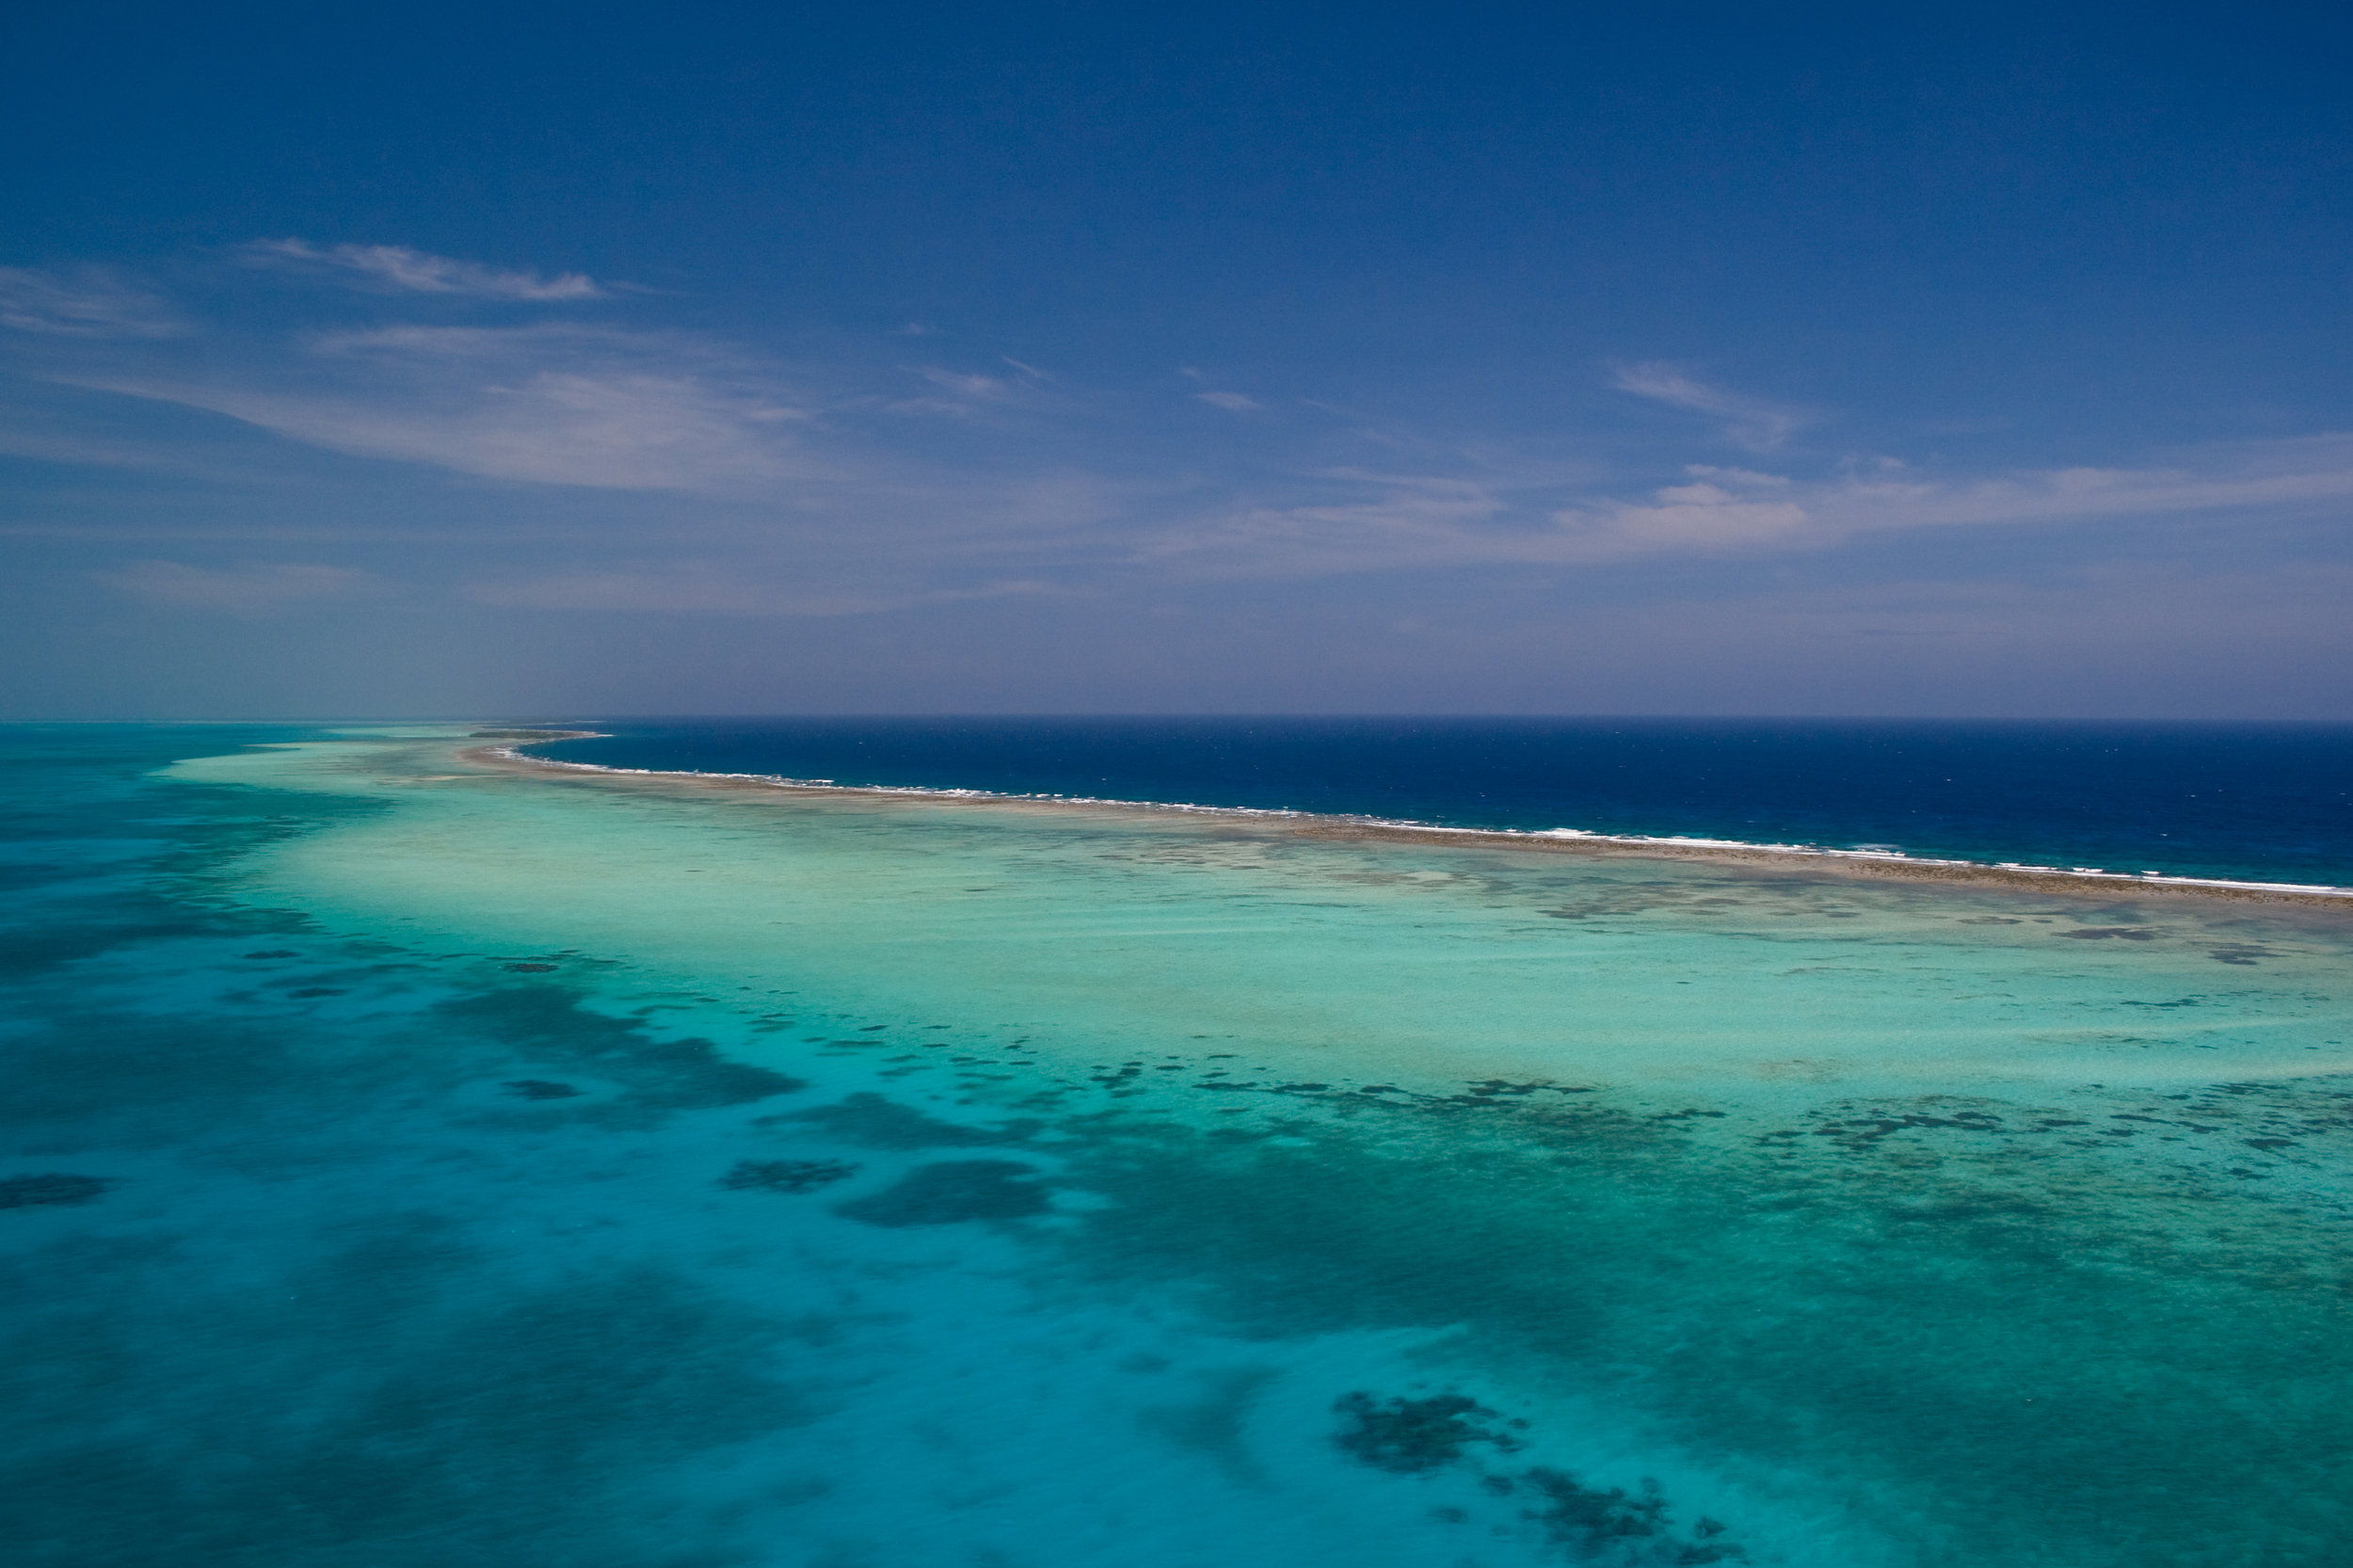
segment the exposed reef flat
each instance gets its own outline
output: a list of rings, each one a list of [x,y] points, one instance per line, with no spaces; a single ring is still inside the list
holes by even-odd
[[[1249,827],[1333,841],[1394,842],[1428,847],[1470,847],[1604,858],[1692,860],[1739,866],[1761,872],[1961,885],[2103,899],[2190,899],[2306,908],[2353,917],[2353,888],[2122,872],[2090,869],[1917,857],[1888,852],[1709,840],[1637,837],[1566,830],[1533,832],[1449,827],[1289,811],[1110,800],[1045,798],[972,791],[840,785],[766,776],[629,770],[535,757],[519,746],[596,737],[596,730],[516,729],[478,730],[468,738],[501,743],[466,748],[457,755],[464,764],[628,789],[748,793],[1036,811],[1138,814]]]

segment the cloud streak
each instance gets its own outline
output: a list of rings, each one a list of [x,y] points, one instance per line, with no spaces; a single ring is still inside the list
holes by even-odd
[[[452,296],[526,303],[572,303],[608,297],[608,292],[584,274],[567,272],[550,276],[523,269],[503,269],[396,246],[343,244],[322,248],[295,238],[252,242],[242,252],[250,264],[281,267],[337,277],[348,286],[374,292]]]
[[[1286,577],[1484,565],[1598,566],[1655,557],[1753,557],[1818,550],[1876,533],[1977,527],[2073,526],[2117,519],[2283,512],[2353,501],[2353,436],[2208,451],[2203,466],[2139,470],[2073,468],[1977,479],[1918,478],[1896,463],[1814,482],[1744,470],[1694,466],[1686,483],[1663,486],[1637,498],[1593,497],[1548,508],[1532,505],[1520,488],[1490,478],[1398,475],[1331,470],[1317,477],[1345,499],[1285,506],[1246,506],[1165,527],[1144,545],[1137,559],[1193,576]]]
[[[2165,464],[1944,474],[1872,458],[1826,473],[1788,454],[1601,481],[1596,434],[1509,442],[1444,441],[1301,399],[1246,428],[1182,413],[1199,403],[1241,417],[1263,406],[1189,369],[1176,386],[1106,391],[999,356],[984,371],[917,360],[873,343],[792,368],[709,336],[544,319],[528,326],[424,324],[419,300],[447,295],[552,303],[603,297],[584,277],[496,270],[396,247],[316,248],[285,240],[246,254],[347,277],[391,302],[368,328],[278,337],[213,325],[199,343],[136,342],[180,331],[164,302],[108,275],[0,271],[0,321],[35,334],[14,349],[47,396],[38,419],[9,418],[0,451],[202,477],[251,471],[265,443],[227,440],[214,421],[128,418],[111,400],[58,398],[59,382],[215,413],[315,449],[523,485],[641,494],[648,501],[567,509],[567,562],[470,566],[463,595],[480,602],[537,609],[755,616],[853,615],[1046,589],[1108,591],[1157,578],[1178,583],[1510,567],[1609,568],[1624,563],[1779,558],[1907,530],[2078,528],[2113,520],[2287,515],[2353,500],[2353,436],[2206,448]],[[109,579],[143,600],[247,613],[358,591],[361,579],[319,566],[196,567],[142,561]],[[1617,390],[1715,421],[1726,438],[1760,455],[1786,445],[1811,416],[1801,408],[1722,391],[1664,363],[1619,366]],[[526,532],[512,494],[466,486],[488,499],[468,504],[511,544]],[[399,487],[397,476],[315,462],[280,476]],[[1278,433],[1293,442],[1286,461],[1257,450]]]
[[[347,598],[376,585],[368,573],[333,566],[289,563],[249,563],[228,568],[204,568],[168,560],[136,560],[112,571],[99,574],[102,581],[122,592],[149,602],[241,616],[285,608],[301,602]]]
[[[652,568],[577,568],[534,577],[474,582],[464,588],[466,597],[484,604],[547,611],[657,613],[744,616],[822,617],[875,614],[930,604],[1048,592],[1047,585],[1036,582],[994,583],[971,587],[904,591],[855,591],[815,584],[789,585],[776,583],[763,574],[712,562],[689,562]]]
[[[71,280],[39,269],[0,267],[0,326],[18,331],[67,338],[162,338],[181,335],[188,329],[160,298],[101,269],[86,269]]]
[[[423,462],[487,477],[600,488],[739,493],[824,476],[827,466],[803,453],[796,430],[811,413],[720,352],[667,335],[551,325],[518,328],[395,328],[317,339],[297,372],[276,387],[123,379],[84,384],[224,414],[296,440],[357,456]]]
[[[1812,413],[1799,408],[1726,392],[1696,380],[1673,365],[1657,362],[1614,366],[1611,384],[1616,390],[1682,409],[1722,417],[1726,438],[1750,451],[1761,453],[1776,450],[1799,430],[1814,421]]]
[[[2353,499],[2353,438],[2211,451],[2204,468],[2131,469],[2072,468],[1961,481],[1913,478],[1898,465],[1805,485],[1771,476],[1708,472],[1726,480],[1663,488],[1645,500],[1566,508],[1556,517],[1575,547],[1598,558],[1684,549],[1705,552],[1821,548],[1859,535],[1892,530],[2003,525],[2073,524],[2117,518],[2276,510]]]

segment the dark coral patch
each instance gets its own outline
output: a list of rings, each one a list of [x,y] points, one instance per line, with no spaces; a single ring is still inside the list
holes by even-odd
[[[796,1193],[811,1191],[855,1176],[859,1167],[853,1163],[837,1160],[744,1160],[720,1179],[720,1185],[732,1190],[755,1190]]]
[[[526,1079],[507,1081],[501,1085],[502,1092],[510,1096],[536,1101],[577,1097],[582,1092],[571,1084],[547,1080]]]
[[[860,1223],[892,1228],[1021,1218],[1042,1212],[1049,1207],[1049,1192],[1034,1178],[1034,1168],[1013,1161],[985,1160],[940,1162],[919,1167],[886,1191],[839,1206],[836,1212]]]
[[[895,1149],[991,1145],[1018,1141],[1042,1125],[1033,1121],[1017,1122],[1000,1130],[973,1128],[938,1120],[873,1093],[861,1091],[833,1105],[821,1106],[774,1118],[816,1126],[833,1138],[870,1148]]]
[[[1593,1556],[1613,1542],[1658,1535],[1667,1521],[1667,1506],[1655,1481],[1645,1481],[1640,1496],[1631,1496],[1620,1487],[1602,1489],[1584,1486],[1564,1471],[1536,1466],[1524,1474],[1523,1480],[1548,1501],[1548,1507],[1528,1512],[1527,1517],[1543,1522],[1554,1542]]]
[[[1618,1487],[1604,1489],[1583,1485],[1567,1473],[1547,1467],[1533,1467],[1520,1479],[1545,1500],[1547,1507],[1524,1512],[1524,1517],[1542,1524],[1552,1541],[1580,1560],[1668,1565],[1688,1568],[1746,1559],[1746,1549],[1721,1538],[1729,1527],[1704,1515],[1694,1526],[1692,1542],[1669,1537],[1669,1509],[1657,1481],[1645,1479],[1638,1495]]]
[[[1417,1400],[1395,1397],[1383,1402],[1361,1391],[1343,1396],[1333,1407],[1350,1423],[1333,1439],[1337,1446],[1361,1463],[1400,1475],[1432,1471],[1462,1459],[1466,1445],[1484,1442],[1506,1453],[1521,1447],[1516,1439],[1475,1423],[1496,1418],[1496,1413],[1461,1395],[1441,1395]]]
[[[102,1195],[112,1183],[105,1178],[66,1174],[40,1174],[0,1179],[0,1209],[43,1206],[79,1205],[90,1202]]]
[[[711,1040],[697,1038],[664,1040],[649,1037],[642,1024],[609,1016],[581,1005],[578,992],[542,983],[504,987],[443,1004],[437,1010],[447,1018],[519,1050],[533,1060],[607,1077],[626,1086],[637,1101],[669,1110],[703,1110],[750,1102],[805,1088],[803,1080],[726,1057]]]
[[[1489,1473],[1479,1478],[1482,1490],[1497,1497],[1532,1492],[1537,1505],[1523,1509],[1522,1518],[1542,1525],[1550,1542],[1577,1561],[1688,1568],[1746,1559],[1744,1547],[1721,1539],[1729,1527],[1703,1515],[1686,1539],[1671,1531],[1670,1508],[1656,1480],[1643,1480],[1639,1492],[1584,1485],[1564,1470],[1536,1465],[1515,1476]],[[1343,1395],[1334,1407],[1348,1422],[1333,1440],[1343,1451],[1363,1464],[1399,1475],[1424,1475],[1462,1461],[1469,1445],[1486,1444],[1501,1454],[1521,1448],[1519,1440],[1493,1427],[1497,1416],[1462,1394],[1380,1400],[1362,1391]],[[1449,1508],[1433,1514],[1452,1523],[1467,1519],[1465,1511]]]

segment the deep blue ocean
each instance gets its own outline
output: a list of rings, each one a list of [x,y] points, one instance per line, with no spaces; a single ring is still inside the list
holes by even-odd
[[[844,784],[951,789],[1353,814],[1454,826],[1706,837],[1836,847],[1897,847],[1910,855],[2298,883],[2353,884],[2353,725],[1500,718],[900,718],[581,721],[609,736],[534,748],[549,757],[614,767],[776,775]]]

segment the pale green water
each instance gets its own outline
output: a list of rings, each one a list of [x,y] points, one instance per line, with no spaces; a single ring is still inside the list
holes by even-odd
[[[112,1178],[103,1201],[5,1214],[43,1304],[29,1398],[40,1562],[1020,1564],[1705,1562],[1736,1544],[1759,1563],[2213,1564],[2352,1562],[2346,1157],[2353,1112],[2353,923],[2185,903],[2111,904],[1666,863],[1338,843],[1199,819],[615,788],[468,771],[430,734],[356,736],[176,763],[157,798],[287,817],[209,844],[175,888],[235,932],[156,927],[27,980],[21,1032],[59,1063],[22,1166]],[[1429,1413],[1403,1449],[1344,1446],[1354,1394],[1479,1400],[1473,1442]],[[1670,1517],[1637,1507],[1651,1477]]]

